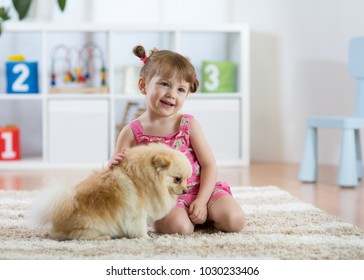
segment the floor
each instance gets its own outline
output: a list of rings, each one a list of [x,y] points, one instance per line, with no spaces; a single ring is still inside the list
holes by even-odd
[[[319,171],[319,181],[315,184],[302,184],[298,179],[299,166],[295,164],[267,163],[252,163],[249,168],[219,168],[219,179],[227,180],[232,185],[241,185],[260,186],[273,185],[278,186],[304,201],[308,202],[323,210],[329,214],[341,217],[344,220],[358,226],[364,230],[364,183],[362,182],[355,188],[343,188],[336,185],[336,176],[337,168],[333,166],[320,166]],[[74,184],[88,175],[90,170],[41,170],[37,171],[0,171],[0,189],[11,189],[24,190],[39,189],[50,184],[55,181],[70,184]]]

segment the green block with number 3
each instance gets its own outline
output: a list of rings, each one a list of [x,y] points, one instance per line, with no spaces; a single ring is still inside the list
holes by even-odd
[[[228,61],[217,62],[219,61],[202,61],[202,92],[209,93],[235,92],[235,63]]]

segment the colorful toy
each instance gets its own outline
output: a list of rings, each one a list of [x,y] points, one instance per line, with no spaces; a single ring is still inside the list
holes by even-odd
[[[94,43],[87,43],[84,47],[79,50],[75,48],[68,47],[64,45],[60,45],[55,48],[52,54],[51,71],[51,93],[79,92],[84,93],[101,92],[106,93],[108,90],[106,84],[106,68],[103,53],[100,47]],[[63,82],[57,81],[57,76],[60,72],[63,76]],[[97,78],[98,66],[99,68],[100,76]],[[99,82],[99,86],[95,84]],[[97,65],[96,61],[100,62]]]
[[[8,57],[8,62],[6,62],[6,69],[7,93],[12,94],[30,94],[39,93],[38,80],[38,62],[26,62],[23,55],[14,55]]]
[[[202,92],[211,93],[235,92],[235,63],[228,61],[217,62],[219,61],[203,61],[202,66]]]
[[[18,160],[21,158],[20,155],[20,132],[18,127],[14,125],[9,125],[4,127],[0,127],[0,160],[4,161],[9,160]]]
[[[8,61],[25,61],[25,59],[24,55],[20,54],[14,54],[16,55],[12,55],[8,56]]]
[[[54,49],[52,57],[51,72],[51,86],[56,86],[56,80],[57,76],[55,71],[56,65],[58,62],[62,63],[62,70],[64,73],[64,82],[66,83],[70,82],[74,80],[74,78],[71,71],[71,66],[69,50],[66,46],[62,45],[59,45]]]
[[[100,47],[94,43],[89,43],[84,46],[84,47],[81,52],[81,58],[83,62],[84,60],[85,72],[86,70],[84,78],[86,79],[86,80],[91,78],[91,77],[96,74],[94,73],[94,69],[96,69],[95,61],[95,57],[99,59],[101,63],[100,74],[101,85],[104,86],[106,85],[106,71],[104,58],[103,53]]]

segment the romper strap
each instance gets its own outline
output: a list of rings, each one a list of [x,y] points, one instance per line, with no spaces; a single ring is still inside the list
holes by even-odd
[[[188,114],[183,114],[181,119],[180,126],[180,130],[184,131],[185,133],[189,134],[189,130],[192,122],[193,116]]]
[[[140,142],[139,139],[144,133],[143,128],[140,123],[137,119],[129,123],[130,128],[131,128],[135,138],[138,143]]]

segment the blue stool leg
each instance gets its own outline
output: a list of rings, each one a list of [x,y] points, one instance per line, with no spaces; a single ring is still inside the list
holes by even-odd
[[[308,129],[305,142],[303,158],[301,163],[300,172],[300,180],[304,182],[316,182],[317,178],[317,128],[312,127],[308,127]]]
[[[342,146],[340,162],[339,172],[337,184],[340,186],[349,187],[355,187],[358,183],[357,166],[356,155],[357,157],[355,142],[355,136],[354,129],[344,129],[343,134]]]
[[[360,135],[360,131],[361,130],[357,129],[355,131],[355,139],[356,153],[357,171],[357,176],[360,181],[363,175],[362,154],[361,149]]]

